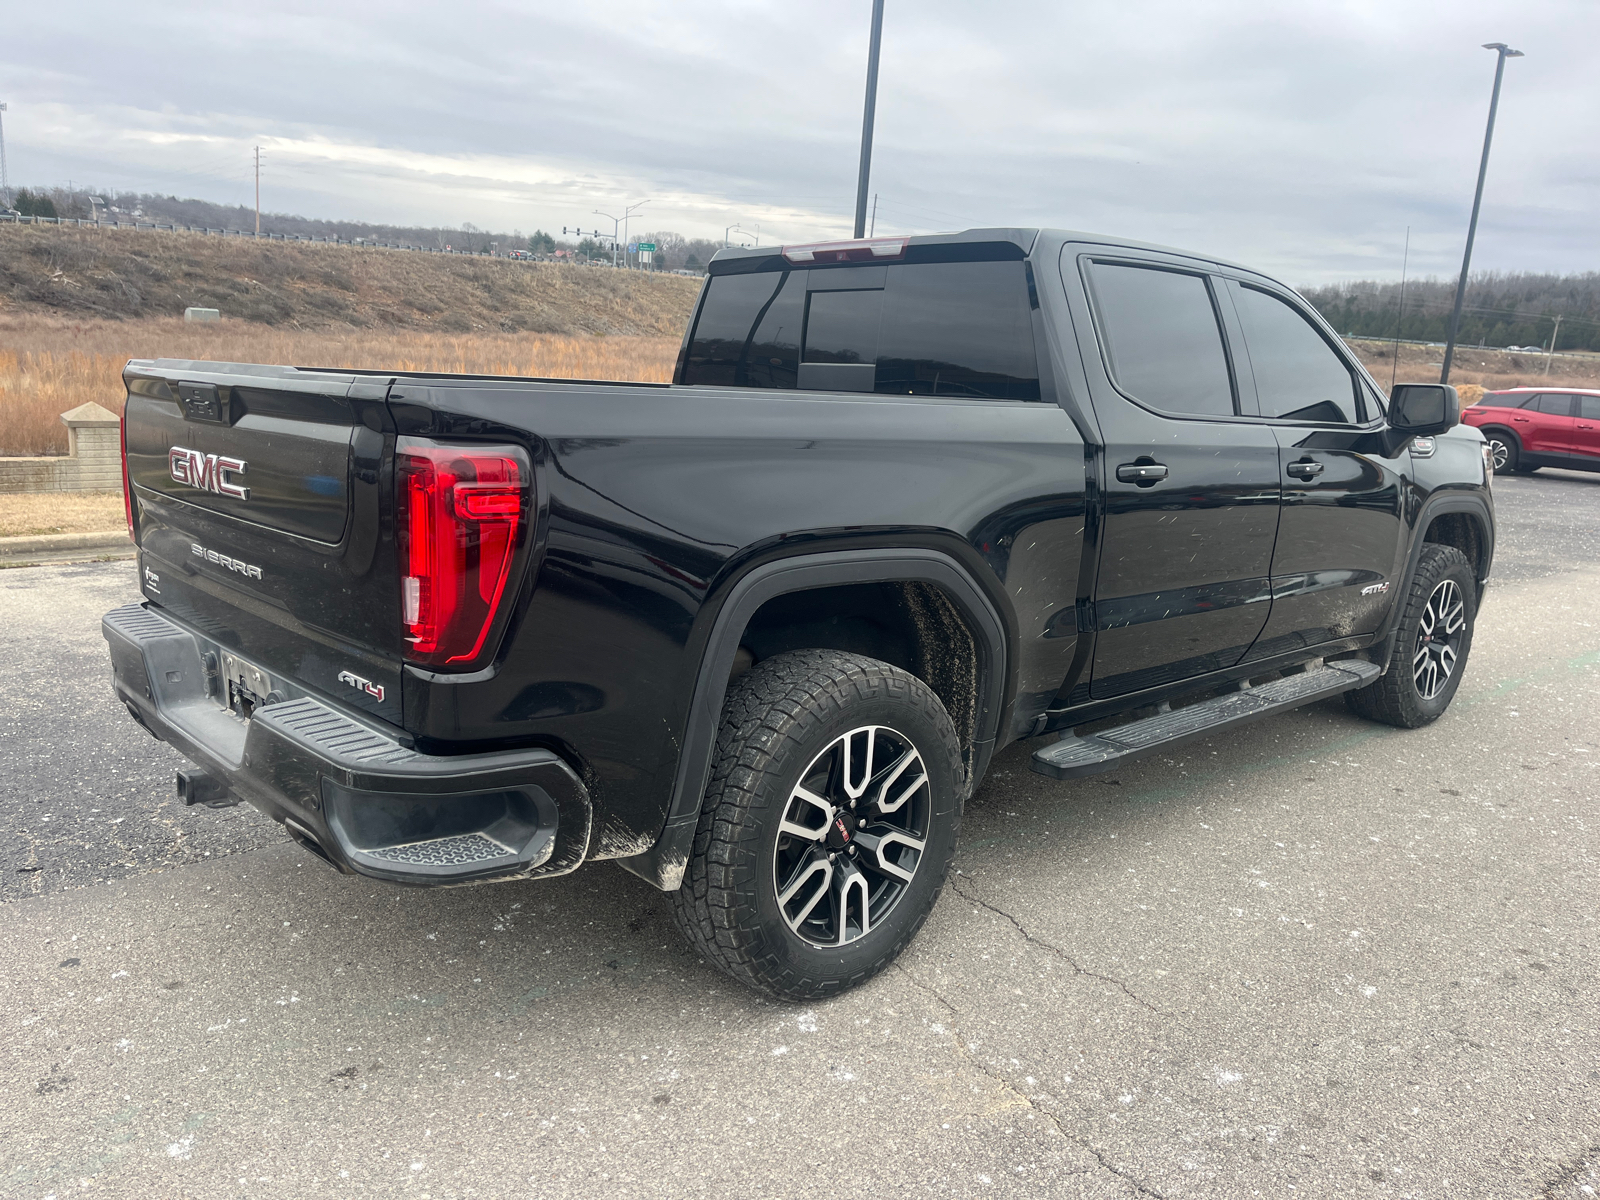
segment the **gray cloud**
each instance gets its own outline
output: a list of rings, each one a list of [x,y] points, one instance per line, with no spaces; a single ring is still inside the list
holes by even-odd
[[[134,10],[119,2],[32,6],[9,17],[0,66],[13,180],[168,191],[238,202],[250,198],[249,146],[265,145],[264,206],[316,215],[529,229],[591,222],[590,211],[650,195],[642,226],[713,235],[733,221],[761,225],[764,241],[848,234],[854,183],[868,5],[866,0],[627,2],[596,9],[565,4],[325,2],[236,8],[188,2]],[[1600,193],[1600,85],[1587,58],[1600,30],[1600,10],[1586,0],[1324,3],[1138,0],[1113,6],[888,0],[874,176],[880,233],[977,224],[1042,224],[1115,233],[1217,253],[1304,282],[1396,273],[1405,226],[1411,225],[1413,271],[1449,275],[1458,265],[1495,57],[1477,44],[1505,39],[1529,54],[1510,64],[1475,263],[1480,269],[1593,270],[1600,266],[1592,219]]]

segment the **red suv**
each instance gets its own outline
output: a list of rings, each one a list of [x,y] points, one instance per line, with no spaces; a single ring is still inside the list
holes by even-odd
[[[1568,389],[1520,388],[1486,393],[1479,402],[1463,410],[1461,422],[1480,428],[1491,450],[1496,473],[1528,473],[1547,466],[1600,472],[1600,391]]]

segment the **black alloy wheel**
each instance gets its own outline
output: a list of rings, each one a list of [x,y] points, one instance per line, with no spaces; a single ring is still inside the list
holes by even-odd
[[[1434,700],[1449,684],[1460,659],[1460,645],[1466,630],[1466,600],[1458,583],[1452,578],[1445,578],[1433,590],[1425,606],[1417,627],[1412,664],[1414,682],[1419,696],[1426,701]]]
[[[1459,549],[1431,542],[1424,547],[1405,600],[1393,649],[1384,675],[1366,687],[1346,693],[1347,704],[1356,714],[1403,728],[1416,728],[1436,720],[1448,707],[1459,686],[1470,650],[1475,624],[1478,587],[1471,565]]]
[[[925,682],[896,667],[864,656],[828,650],[801,650],[775,656],[756,665],[730,685],[712,773],[682,885],[673,895],[675,916],[689,942],[705,959],[746,985],[780,999],[803,1001],[832,995],[862,983],[888,966],[913,938],[937,900],[953,853],[968,780],[958,737],[942,702]]]
[[[927,845],[932,805],[931,784],[920,754],[907,736],[885,725],[868,725],[843,733],[814,759],[793,789],[778,827],[773,864],[774,895],[787,924],[796,935],[817,947],[843,946],[868,934],[888,917],[913,882]]]

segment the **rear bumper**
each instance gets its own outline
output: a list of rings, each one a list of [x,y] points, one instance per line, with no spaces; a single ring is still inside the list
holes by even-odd
[[[153,608],[132,604],[106,614],[101,625],[110,649],[116,695],[146,730],[177,748],[222,785],[284,824],[292,836],[341,870],[403,883],[439,885],[563,874],[580,866],[588,849],[592,812],[586,788],[565,762],[550,751],[533,749],[458,756],[421,755],[376,722],[357,719],[313,696],[302,694],[258,709],[248,722],[227,710],[216,696],[217,674],[206,675],[206,655],[220,655],[224,647]]]

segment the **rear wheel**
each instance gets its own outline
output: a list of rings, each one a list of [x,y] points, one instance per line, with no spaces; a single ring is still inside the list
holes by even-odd
[[[954,848],[966,781],[958,740],[942,702],[922,681],[891,665],[853,654],[809,649],[776,656],[751,669],[733,685],[727,702],[713,770],[681,890],[673,894],[677,922],[693,946],[711,962],[749,987],[789,1000],[809,1000],[852,988],[885,968],[910,943],[939,896]]]
[[[1416,728],[1432,722],[1447,709],[1458,687],[1469,655],[1475,625],[1477,588],[1470,563],[1457,548],[1429,543],[1424,548],[1415,573],[1387,671],[1375,683],[1345,694],[1350,709],[1364,717],[1404,728]]]
[[[1514,435],[1502,430],[1497,429],[1486,432],[1485,439],[1489,448],[1495,474],[1505,474],[1517,472],[1520,455],[1520,448]]]

